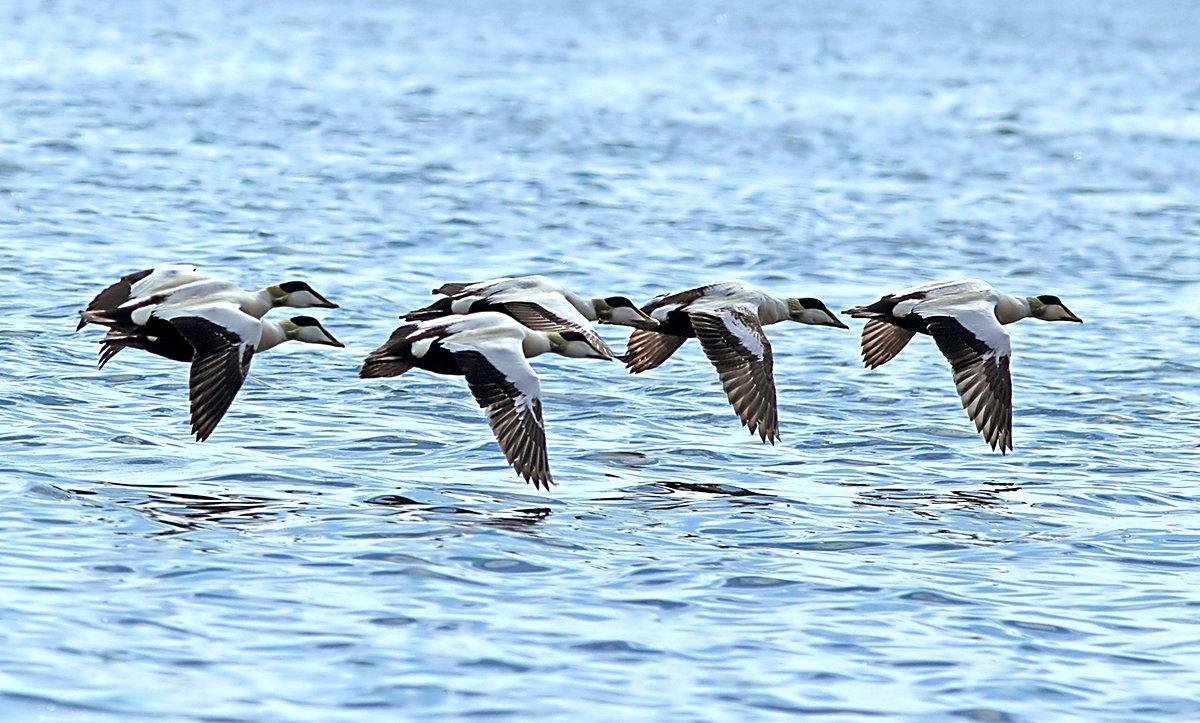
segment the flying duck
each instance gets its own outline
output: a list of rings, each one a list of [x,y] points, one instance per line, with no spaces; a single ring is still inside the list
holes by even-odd
[[[103,368],[121,349],[122,345],[110,343],[122,332],[128,332],[145,323],[155,308],[166,305],[233,303],[250,316],[261,319],[270,309],[278,307],[309,308],[338,308],[337,304],[331,302],[302,281],[290,281],[270,286],[256,292],[245,291],[229,280],[200,275],[193,265],[173,265],[142,271],[126,276],[97,295],[84,311],[80,312],[80,320],[77,331],[91,322],[110,327],[99,353],[99,367]]]
[[[854,317],[868,320],[862,334],[862,356],[865,367],[875,369],[898,355],[916,333],[930,334],[951,365],[958,393],[969,416],[992,449],[1005,453],[1012,450],[1012,393],[1010,373],[1011,348],[1009,335],[1002,326],[1026,318],[1054,321],[1083,322],[1055,295],[1017,297],[1002,293],[983,280],[969,279],[931,282],[892,293],[869,305],[855,307],[842,312]]]
[[[597,347],[613,354],[589,322],[596,322],[644,328],[656,327],[656,322],[645,314],[628,298],[621,296],[586,299],[575,294],[546,276],[530,275],[518,277],[502,277],[479,282],[447,283],[431,292],[444,296],[432,304],[405,314],[402,318],[407,321],[421,321],[453,314],[463,314],[490,311],[506,314],[531,329],[542,331],[569,331],[583,333]]]
[[[337,304],[331,302],[303,281],[289,281],[266,287],[258,291],[245,291],[229,280],[200,274],[194,265],[171,265],[141,271],[125,276],[99,293],[81,313],[77,331],[97,319],[134,305],[191,303],[202,300],[235,303],[246,313],[261,319],[271,309],[280,307],[309,308],[338,308]]]
[[[256,319],[230,302],[195,305],[158,307],[138,327],[113,329],[106,342],[120,348],[138,348],[173,360],[191,363],[190,378],[191,430],[201,443],[209,437],[229,407],[244,381],[253,355],[270,349],[288,340],[343,347],[315,318],[300,315],[280,322]]]
[[[589,336],[574,330],[544,332],[530,329],[506,315],[494,311],[465,315],[453,315],[399,326],[385,343],[368,356],[358,375],[363,378],[395,377],[415,367],[439,374],[464,376],[479,406],[485,409],[492,430],[506,459],[518,474],[537,488],[548,489],[553,482],[549,467],[541,405],[539,379],[526,359],[549,352],[575,358],[614,359],[605,347],[596,345]]]
[[[661,295],[641,308],[660,324],[653,330],[637,330],[632,333],[623,360],[631,373],[640,373],[660,366],[689,338],[696,337],[719,374],[728,398],[744,426],[763,441],[773,443],[779,439],[776,393],[773,372],[772,346],[761,327],[786,320],[815,325],[848,328],[820,300],[813,298],[777,298],[741,282],[722,282]]]

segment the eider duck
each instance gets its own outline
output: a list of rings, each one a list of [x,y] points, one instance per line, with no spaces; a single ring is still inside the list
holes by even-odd
[[[339,347],[344,347],[313,317],[299,316],[279,322],[255,318],[231,303],[157,307],[141,325],[127,329],[115,329],[106,342],[119,348],[138,348],[173,360],[191,363],[190,379],[191,429],[197,441],[206,441],[229,407],[244,381],[253,355],[270,349],[288,340]]]
[[[1011,348],[1009,335],[1002,326],[1026,318],[1054,321],[1083,322],[1055,295],[1017,297],[1002,293],[983,280],[968,279],[925,283],[886,295],[873,304],[851,308],[842,313],[868,320],[862,334],[862,356],[865,367],[874,369],[895,358],[916,333],[930,334],[951,365],[956,386],[968,415],[992,449],[1005,453],[1012,450],[1012,393],[1010,373]]]
[[[595,322],[652,329],[657,323],[645,314],[628,298],[621,296],[585,299],[543,275],[530,275],[517,277],[501,277],[478,282],[447,283],[431,292],[444,296],[430,305],[401,316],[405,321],[420,321],[452,315],[490,311],[506,314],[531,329],[542,331],[577,332],[586,335],[595,346],[611,354],[610,350],[589,322]]]
[[[717,370],[729,400],[744,425],[764,442],[775,443],[779,438],[777,404],[773,370],[772,346],[761,327],[786,320],[813,325],[847,328],[820,300],[813,298],[777,298],[741,282],[722,282],[661,295],[641,308],[660,324],[653,330],[639,330],[632,333],[623,360],[631,373],[639,373],[661,366],[688,338],[698,338],[707,356]]]
[[[290,281],[266,287],[258,291],[245,291],[229,280],[200,275],[193,265],[173,265],[152,269],[148,269],[126,276],[97,295],[81,314],[77,331],[90,323],[108,326],[111,330],[103,341],[99,354],[99,367],[103,368],[124,346],[111,343],[121,332],[132,332],[148,318],[155,308],[168,305],[233,303],[250,316],[261,318],[271,309],[279,307],[306,308],[339,308],[336,303],[331,302],[303,281]]]
[[[489,423],[501,449],[509,463],[518,474],[537,488],[548,490],[553,481],[547,456],[539,380],[526,359],[548,352],[574,358],[614,359],[609,352],[580,331],[539,331],[530,329],[506,315],[495,312],[482,312],[465,315],[453,315],[399,326],[386,342],[367,357],[359,373],[362,378],[395,377],[415,367],[439,374],[464,376],[479,406],[485,409]]]

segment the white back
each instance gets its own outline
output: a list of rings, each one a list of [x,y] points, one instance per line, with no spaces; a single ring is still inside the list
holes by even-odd
[[[204,279],[211,278],[199,273],[196,266],[184,264],[178,264],[155,268],[148,276],[131,285],[130,298],[144,296],[157,291],[161,291]]]
[[[212,278],[203,278],[183,284],[156,290],[129,299],[122,307],[132,306],[145,301],[148,297],[156,295],[166,295],[167,299],[161,304],[177,304],[192,303],[213,297],[242,295],[246,294],[236,284],[227,280]],[[232,299],[214,299],[214,304]]]
[[[466,315],[456,315],[419,322],[418,327],[423,330],[441,328],[449,336],[463,336],[468,339],[477,337],[482,338],[492,337],[524,339],[525,327],[507,315],[496,312],[482,312]]]
[[[507,290],[492,295],[488,298],[495,303],[516,302],[528,302],[540,306],[564,321],[584,329],[591,328],[591,323],[562,293],[555,291],[537,291]]]
[[[968,331],[993,350],[991,356],[1011,356],[1011,338],[995,316],[995,306],[998,295],[993,289],[991,293],[992,298],[973,298],[973,293],[962,294],[922,303],[916,309],[916,313],[924,318],[939,316],[953,317]]]
[[[525,410],[532,411],[532,401],[540,395],[540,382],[525,356],[522,346],[526,331],[523,326],[504,315],[492,312],[466,316],[459,329],[441,341],[442,346],[450,352],[473,351],[480,353],[502,374],[520,390],[523,396],[517,403]],[[493,317],[482,321],[474,317]]]
[[[202,318],[234,333],[241,339],[244,345],[257,346],[262,336],[262,321],[244,313],[236,305],[228,303],[215,303],[213,304],[202,304],[159,307],[153,315],[168,321],[183,317],[197,317]]]

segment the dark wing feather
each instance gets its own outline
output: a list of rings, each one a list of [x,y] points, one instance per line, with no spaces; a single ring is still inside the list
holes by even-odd
[[[563,318],[552,311],[535,302],[515,301],[497,303],[497,306],[501,308],[511,317],[528,328],[539,331],[550,332],[576,331],[582,333],[595,348],[612,353],[608,346],[591,325],[573,322]]]
[[[662,295],[655,298],[642,307],[643,312],[649,314],[655,310],[664,306],[673,305],[685,305],[702,298],[713,285],[711,284]]]
[[[132,285],[152,274],[153,269],[145,269],[125,276],[96,295],[88,305],[84,311],[109,311],[114,310],[129,299],[132,289]],[[82,329],[88,323],[81,319],[75,331]]]
[[[689,318],[706,354],[718,371],[728,398],[743,424],[753,433],[757,433],[764,442],[770,441],[773,445],[779,438],[776,392],[773,376],[772,349],[756,314],[748,310],[735,307],[712,311],[690,311]],[[748,348],[736,329],[751,335],[761,349],[761,355],[752,348]]]
[[[686,341],[685,337],[667,334],[662,334],[646,330],[635,330],[631,335],[627,345],[626,353],[620,358],[631,373],[640,373],[657,367],[664,363]]]
[[[481,282],[448,282],[430,292],[436,295],[454,296],[460,294],[466,289],[476,285]]]
[[[443,317],[452,314],[451,306],[453,300],[448,297],[444,297],[424,307],[409,312],[401,316],[402,319],[408,321],[420,321]]]
[[[109,330],[102,342],[98,360],[98,368],[102,370],[112,358],[123,349],[130,345],[131,335],[126,334],[113,330]]]
[[[866,324],[863,330],[861,343],[863,364],[870,369],[874,369],[888,362],[902,351],[915,334],[915,332],[878,319],[871,319]]]
[[[1012,450],[1012,393],[1009,354],[999,354],[952,317],[936,316],[927,319],[929,331],[944,355],[951,363],[954,379],[964,407],[978,430],[993,449],[1005,453]]]
[[[201,317],[175,317],[170,321],[193,347],[194,351],[190,372],[190,393],[192,432],[198,441],[205,441],[212,433],[228,409],[243,383],[254,352],[253,346],[245,344],[237,334]]]
[[[540,398],[526,396],[479,351],[458,351],[454,355],[479,406],[485,409],[489,423],[505,457],[517,473],[537,488],[548,490],[553,481],[549,466]]]

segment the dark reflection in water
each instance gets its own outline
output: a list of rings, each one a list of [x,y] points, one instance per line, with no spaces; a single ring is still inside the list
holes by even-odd
[[[1020,487],[996,484],[992,484],[976,490],[953,490],[946,492],[885,487],[861,492],[856,503],[864,506],[903,510],[931,519],[938,519],[940,511],[953,510],[969,510],[977,508],[1000,508],[996,511],[1008,512],[1009,503],[1003,495],[1010,492],[1020,492]]]

